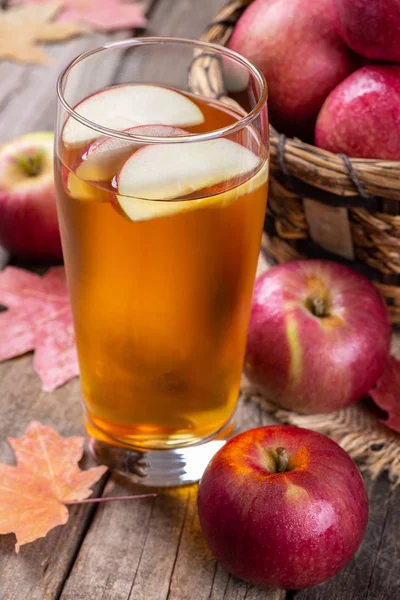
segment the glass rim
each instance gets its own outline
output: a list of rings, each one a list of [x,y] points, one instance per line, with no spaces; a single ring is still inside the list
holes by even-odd
[[[78,55],[64,67],[57,79],[56,89],[59,102],[70,116],[82,124],[100,133],[105,136],[117,138],[132,142],[157,144],[195,142],[206,141],[220,138],[237,132],[247,126],[258,117],[266,103],[268,95],[268,89],[265,77],[251,62],[236,52],[223,46],[209,42],[181,37],[153,37],[129,38],[125,40],[109,43],[86,51]],[[65,98],[63,88],[65,80],[72,69],[83,60],[103,51],[116,48],[164,44],[181,44],[187,46],[200,47],[229,57],[246,68],[260,85],[261,91],[260,97],[253,109],[233,124],[205,133],[191,134],[174,137],[168,137],[136,135],[108,128],[94,122],[78,114]]]

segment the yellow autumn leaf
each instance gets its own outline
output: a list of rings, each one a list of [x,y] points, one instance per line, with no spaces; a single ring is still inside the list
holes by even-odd
[[[56,23],[52,21],[62,9],[62,5],[58,3],[48,3],[37,5],[24,5],[12,7],[0,11],[0,59],[10,59],[26,63],[40,63],[45,64],[51,62],[50,56],[36,43],[42,41],[58,41],[68,39],[77,35],[82,32],[82,28],[74,24]]]

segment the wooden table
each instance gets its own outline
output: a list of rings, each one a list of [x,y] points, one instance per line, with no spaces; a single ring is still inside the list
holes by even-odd
[[[284,600],[394,600],[400,597],[399,561],[400,557],[400,488],[392,492],[384,476],[375,482],[367,481],[370,503],[370,523],[363,545],[351,563],[335,578],[322,586],[302,592],[267,591],[244,583],[229,575],[212,557],[201,534],[196,511],[197,486],[159,492],[157,498],[97,505],[82,505],[71,508],[68,525],[54,529],[45,539],[23,547],[17,557],[14,552],[14,535],[0,536],[0,600]],[[55,61],[51,67],[27,66],[0,62],[0,143],[26,132],[53,128],[55,113],[55,80],[62,66],[80,52],[108,41],[130,37],[132,32],[123,31],[111,35],[93,34],[48,48]],[[32,356],[26,356],[0,364],[0,461],[14,460],[6,440],[7,436],[18,437],[33,418],[52,425],[63,435],[83,434],[79,380],[74,380],[53,393],[41,393],[39,380],[32,368]],[[198,37],[225,0],[147,0],[150,22],[147,34]],[[241,427],[248,428],[270,422],[268,416],[255,404],[240,406]],[[120,495],[128,492],[118,479],[112,477],[95,489],[97,495]],[[0,251],[0,267],[7,263],[7,257]]]

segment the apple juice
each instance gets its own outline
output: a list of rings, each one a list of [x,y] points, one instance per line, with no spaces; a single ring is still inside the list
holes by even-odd
[[[267,158],[261,158],[261,143],[254,131],[242,130],[230,137],[235,146],[226,146],[226,150],[253,152],[258,167],[214,184],[217,178],[194,185],[182,195],[161,203],[153,200],[138,200],[145,213],[132,217],[136,200],[118,194],[124,173],[129,184],[130,171],[123,165],[141,152],[145,160],[144,148],[128,150],[120,157],[114,152],[95,155],[97,170],[96,178],[82,179],[80,166],[90,154],[90,142],[62,143],[57,153],[55,170],[60,227],[76,334],[88,433],[96,439],[147,448],[164,448],[196,443],[212,435],[228,422],[234,411],[238,396],[253,286],[267,197]],[[203,123],[184,127],[184,132],[201,133],[233,124],[241,115],[222,104],[189,96],[203,114]],[[165,179],[172,169],[163,160],[165,146],[161,145],[151,165],[151,177]],[[214,152],[213,142],[203,142],[205,151],[204,161],[214,165],[222,158],[219,151],[213,160],[207,152]],[[193,143],[176,144],[190,159]],[[182,173],[182,178],[191,179],[191,173]],[[251,138],[251,151],[244,147]],[[165,160],[175,160],[169,151]],[[146,213],[149,206],[156,207],[153,212]],[[162,205],[173,209],[163,213]],[[178,173],[181,165],[172,164]]]

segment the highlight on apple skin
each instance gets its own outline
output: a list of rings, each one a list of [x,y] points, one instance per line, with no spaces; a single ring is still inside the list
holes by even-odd
[[[383,299],[375,287],[362,275],[340,264],[322,260],[299,260],[273,267],[259,277],[255,284],[246,351],[245,370],[248,379],[271,401],[283,407],[305,413],[326,413],[341,409],[357,401],[373,387],[383,372],[390,346],[391,328],[388,312]]]
[[[315,145],[333,153],[344,153],[351,157],[370,158],[378,158],[392,160],[400,160],[400,65],[367,65],[353,73],[337,86],[329,95],[325,101],[318,116],[315,129]]]
[[[246,9],[234,30],[228,46],[246,57],[262,71],[268,81],[268,106],[272,124],[281,132],[291,136],[298,136],[302,139],[312,139],[316,117],[327,95],[346,77],[355,69],[354,57],[337,32],[332,4],[334,0],[256,0]]]
[[[218,451],[209,464],[199,485],[198,510],[201,527],[206,540],[215,557],[233,575],[253,584],[272,588],[301,589],[322,583],[340,571],[356,552],[363,538],[368,518],[368,501],[363,481],[354,462],[338,444],[322,434],[291,426],[278,425],[257,428],[237,435]]]
[[[53,132],[36,132],[27,134],[6,144],[0,148],[0,244],[11,253],[25,258],[44,260],[61,260],[62,254],[56,207],[53,171]]]

